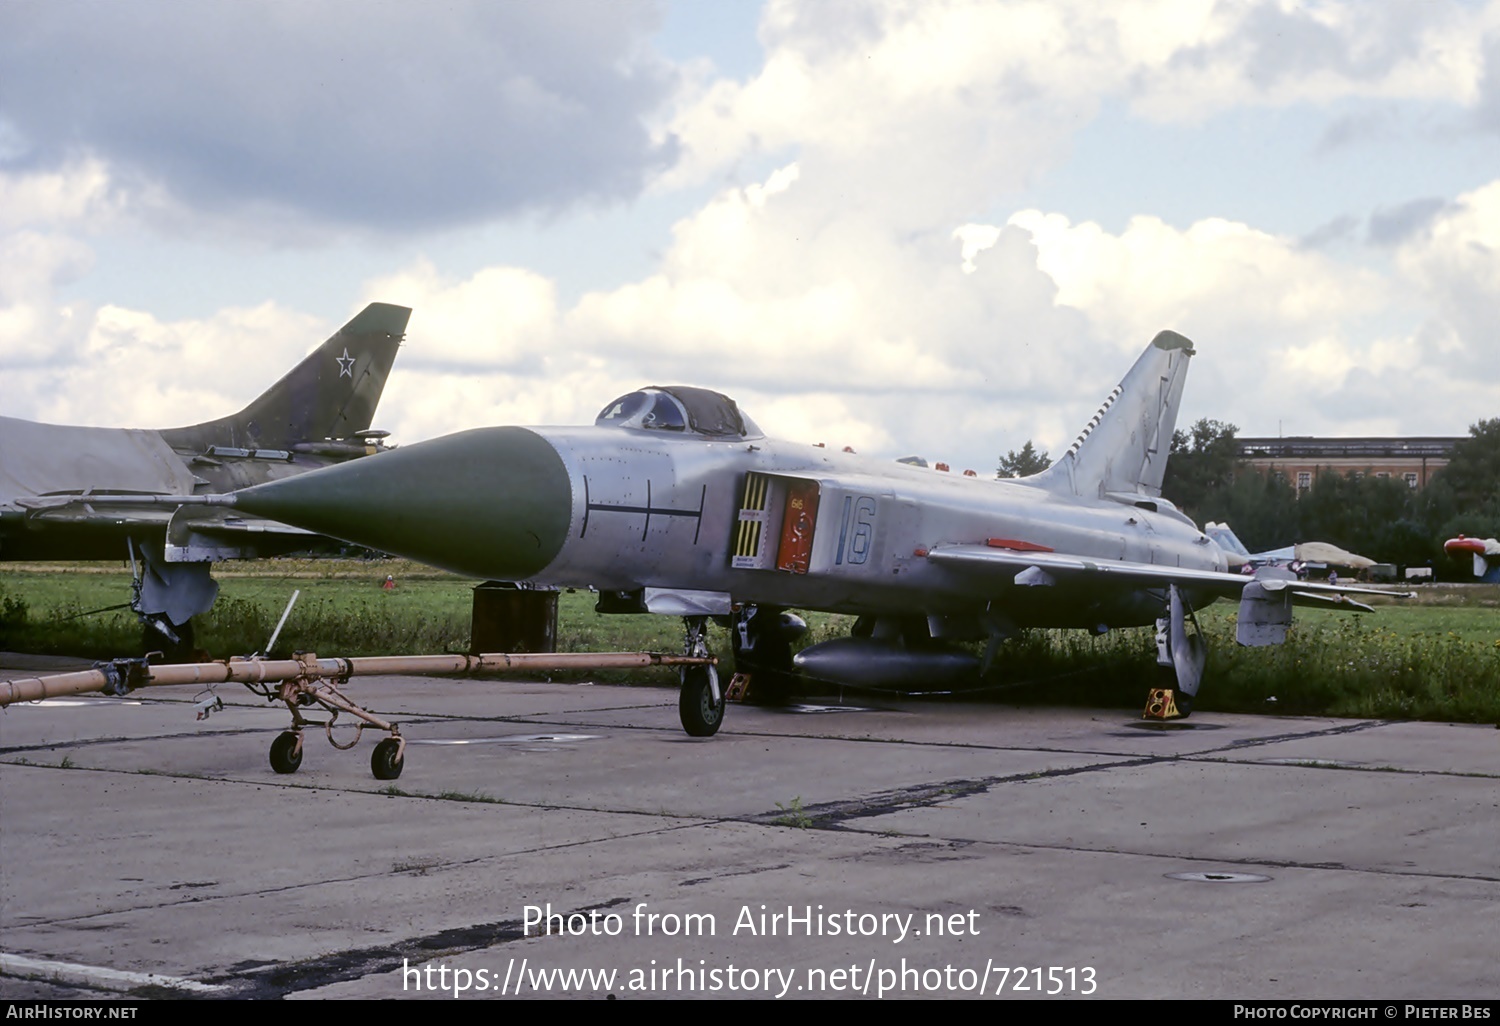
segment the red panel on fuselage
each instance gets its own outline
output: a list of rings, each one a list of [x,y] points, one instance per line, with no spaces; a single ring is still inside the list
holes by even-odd
[[[776,566],[778,570],[803,574],[808,573],[819,498],[819,486],[816,481],[794,480],[789,483]]]

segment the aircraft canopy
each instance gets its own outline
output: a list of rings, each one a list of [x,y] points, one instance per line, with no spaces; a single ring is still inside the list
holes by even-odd
[[[711,390],[688,386],[653,386],[621,396],[605,406],[596,419],[596,426],[679,432],[714,439],[736,439],[758,437],[762,434],[757,426],[740,411],[732,399]]]

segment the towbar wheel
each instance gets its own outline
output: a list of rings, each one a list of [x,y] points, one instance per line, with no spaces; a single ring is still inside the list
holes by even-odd
[[[394,780],[399,778],[404,767],[404,755],[401,742],[398,738],[391,737],[380,741],[375,747],[372,753],[371,766],[374,777],[380,780]]]
[[[302,734],[300,730],[289,730],[283,732],[272,742],[269,753],[270,765],[277,774],[290,774],[296,772],[300,765],[303,757]]]

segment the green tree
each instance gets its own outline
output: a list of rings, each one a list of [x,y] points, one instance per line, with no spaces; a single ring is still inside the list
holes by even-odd
[[[1169,457],[1164,476],[1163,495],[1201,524],[1211,504],[1211,495],[1229,488],[1234,482],[1239,461],[1235,436],[1238,430],[1237,426],[1214,420],[1202,419],[1193,425],[1190,434],[1179,430],[1174,433]]]
[[[1020,452],[1012,451],[1000,458],[996,478],[1012,478],[1027,477],[1047,469],[1051,462],[1047,451],[1037,452],[1031,440],[1027,440]]]
[[[1491,503],[1500,504],[1500,417],[1476,423],[1470,427],[1470,437],[1460,441],[1454,445],[1449,463],[1438,472],[1435,479],[1443,482],[1453,491],[1459,511],[1476,512]]]
[[[1441,546],[1418,520],[1403,518],[1380,528],[1377,532],[1375,544],[1370,553],[1373,558],[1403,566],[1437,565],[1437,559]]]
[[[1299,541],[1324,541],[1379,561],[1398,561],[1383,549],[1389,544],[1408,545],[1410,539],[1393,532],[1395,525],[1410,518],[1414,507],[1411,489],[1401,480],[1351,472],[1343,475],[1324,470],[1299,500]]]
[[[1241,466],[1229,488],[1212,490],[1205,499],[1202,512],[1202,521],[1215,520],[1227,522],[1252,552],[1274,549],[1293,544],[1298,540],[1298,504],[1295,490],[1282,474],[1262,474]]]
[[[1421,526],[1422,530],[1434,539],[1435,551],[1439,551],[1444,537],[1440,537],[1443,526],[1460,513],[1458,499],[1448,481],[1439,473],[1423,488],[1412,491],[1412,516]]]

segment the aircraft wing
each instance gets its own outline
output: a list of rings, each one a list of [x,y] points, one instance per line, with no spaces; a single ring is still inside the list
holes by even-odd
[[[175,511],[166,532],[165,554],[168,562],[192,562],[252,558],[320,547],[330,544],[329,540],[313,532],[264,518],[246,515],[220,507],[185,506]]]
[[[1399,593],[1359,586],[1302,581],[1289,574],[1263,571],[1252,577],[1241,574],[1050,552],[1014,550],[977,545],[937,545],[926,554],[929,561],[980,576],[990,576],[998,583],[1045,584],[1063,580],[1113,581],[1132,587],[1164,587],[1173,584],[1227,598],[1240,598],[1246,585],[1254,582],[1271,594],[1289,592],[1294,602],[1307,605],[1343,605],[1369,612],[1371,607],[1347,597],[1359,594],[1410,597],[1410,593]]]
[[[1263,571],[1252,579],[1268,593],[1290,592],[1294,604],[1315,607],[1338,606],[1349,606],[1362,611],[1374,611],[1371,607],[1352,599],[1351,595],[1377,595],[1400,598],[1414,598],[1415,592],[1400,592],[1354,585],[1336,585],[1323,582],[1298,580],[1268,573]]]
[[[998,582],[1009,583],[1033,567],[1055,580],[1091,578],[1100,581],[1113,581],[1133,587],[1165,586],[1170,584],[1210,590],[1224,596],[1237,595],[1252,578],[1237,574],[1052,552],[1012,550],[979,545],[955,545],[934,546],[927,554],[928,561],[983,576],[991,576]],[[1035,583],[1048,583],[1038,578]]]
[[[112,532],[164,537],[167,562],[189,562],[275,555],[313,547],[325,540],[314,532],[275,521],[220,508],[171,505],[172,496],[132,494],[30,496],[17,498],[11,504],[32,527],[63,531],[108,529]]]
[[[170,508],[155,508],[142,505],[111,503],[112,496],[68,495],[64,496],[24,496],[13,499],[9,505],[20,511],[27,522],[49,526],[116,528],[123,527],[150,527],[165,529],[174,511]]]

